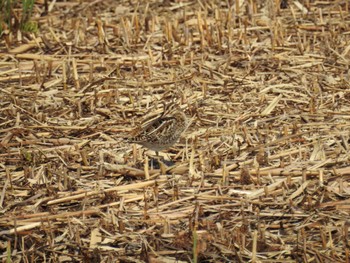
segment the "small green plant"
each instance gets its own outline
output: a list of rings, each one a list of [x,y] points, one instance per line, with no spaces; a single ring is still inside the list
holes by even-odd
[[[25,32],[36,32],[38,29],[37,23],[31,20],[34,4],[34,0],[21,0],[23,1],[15,0],[0,0],[0,34],[1,36],[5,29],[9,29],[11,32],[15,32],[18,30]]]
[[[22,0],[22,13],[20,25],[20,29],[25,32],[36,32],[37,30],[37,23],[33,21],[30,21],[32,15],[34,4],[34,0]]]
[[[36,22],[32,21],[28,21],[28,22],[22,24],[21,26],[21,30],[25,32],[37,32],[38,30],[38,26]]]
[[[194,229],[192,233],[193,235],[193,263],[197,263],[198,261],[198,236],[196,230]]]
[[[12,262],[11,257],[11,244],[8,240],[7,247],[7,258],[6,262],[9,263],[11,263]]]

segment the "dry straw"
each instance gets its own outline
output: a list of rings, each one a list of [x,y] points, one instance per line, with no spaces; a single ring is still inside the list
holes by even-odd
[[[18,35],[5,30],[0,45],[0,259],[21,262],[69,262],[74,260],[85,262],[350,262],[349,236],[350,216],[350,168],[349,164],[350,90],[348,71],[350,19],[348,1],[234,1],[53,1],[44,15],[45,5],[36,2],[34,19],[39,25],[39,33]],[[147,114],[159,114],[157,106],[174,99],[194,120],[179,142],[160,154],[173,166],[151,164],[152,154],[141,147],[126,143],[124,139],[142,122]]]

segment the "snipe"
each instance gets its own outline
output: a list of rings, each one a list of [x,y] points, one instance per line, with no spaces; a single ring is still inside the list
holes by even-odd
[[[137,130],[135,136],[128,141],[139,144],[151,150],[155,151],[158,156],[160,151],[169,148],[177,142],[181,135],[188,127],[190,123],[187,117],[183,111],[179,107],[172,104],[167,105],[163,102],[164,108],[163,113],[157,118]]]

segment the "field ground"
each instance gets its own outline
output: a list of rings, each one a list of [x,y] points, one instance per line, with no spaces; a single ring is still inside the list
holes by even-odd
[[[0,52],[0,257],[3,262],[143,262],[350,262],[350,93],[349,76],[350,54],[350,17],[348,1],[277,0],[257,1],[193,1],[189,0],[109,1],[51,1],[46,12],[40,1],[35,4],[33,19],[40,26],[37,33],[10,34],[8,30],[1,37]],[[183,107],[193,122],[179,142],[161,155],[175,163],[171,166],[150,164],[153,153],[124,140],[144,120],[161,112],[162,103],[172,101]]]

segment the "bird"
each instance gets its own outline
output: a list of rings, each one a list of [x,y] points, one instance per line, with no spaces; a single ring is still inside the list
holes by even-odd
[[[160,116],[143,125],[144,126],[133,131],[136,135],[129,139],[129,142],[138,144],[156,152],[156,155],[159,156],[159,151],[167,149],[176,143],[179,139],[182,134],[188,127],[190,123],[189,119],[186,115],[180,108],[180,107],[173,103],[167,104],[163,102],[164,111]]]

